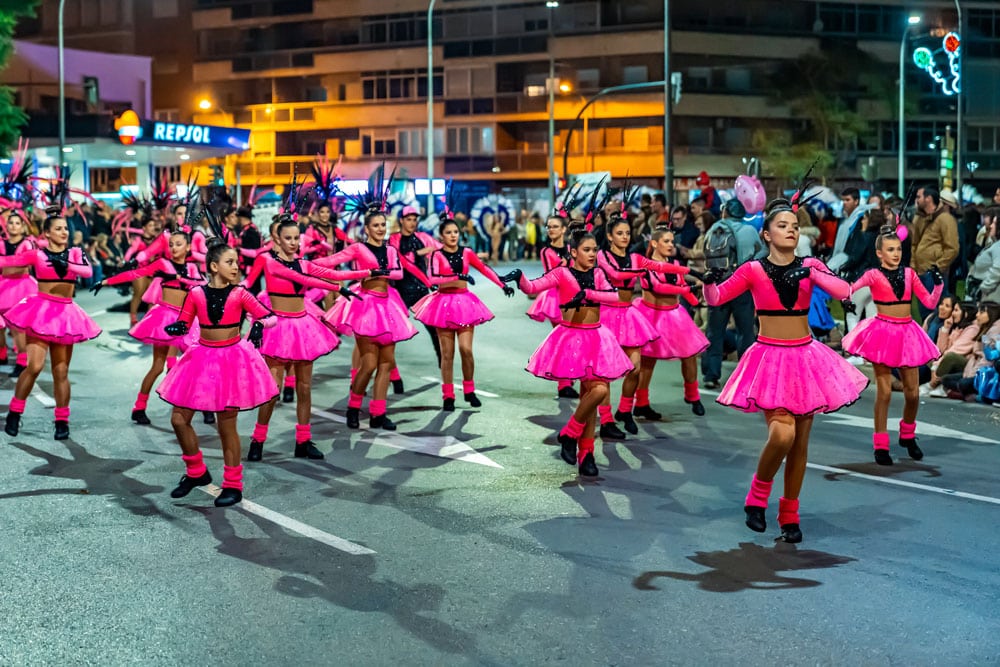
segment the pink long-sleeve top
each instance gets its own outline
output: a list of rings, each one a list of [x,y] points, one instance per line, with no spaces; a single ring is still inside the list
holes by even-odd
[[[399,232],[389,235],[388,244],[395,248],[399,257],[404,270],[404,276],[403,281],[399,287],[405,288],[408,278],[419,282],[430,288],[432,284],[426,274],[428,266],[427,257],[418,255],[418,251],[424,248],[435,250],[442,248],[442,244],[427,233],[418,231],[406,237]]]
[[[141,264],[146,264],[160,258],[169,258],[169,243],[172,232],[166,230],[143,249],[135,253],[135,259]],[[183,229],[191,237],[190,248],[190,258],[203,265],[207,252],[207,242],[203,233],[199,231],[192,232],[189,227]]]
[[[543,270],[544,272],[548,272],[559,266],[569,266],[570,260],[569,248],[565,246],[559,247],[547,246],[543,248],[540,254]]]
[[[188,294],[181,309],[178,319],[190,328],[191,324],[197,320],[202,331],[219,330],[233,328],[240,329],[247,314],[267,328],[274,326],[277,320],[272,312],[264,306],[242,286],[230,285],[223,288],[215,288],[204,284],[191,290]],[[219,347],[236,341],[239,337],[238,333],[235,337],[222,341],[201,339],[202,344]]]
[[[345,245],[349,245],[354,243],[345,232],[335,225],[331,225],[333,240],[332,244],[330,239],[324,231],[318,228],[315,224],[310,224],[302,234],[300,252],[304,255],[310,255],[314,260],[332,255],[335,251],[335,245],[339,242]]]
[[[154,277],[154,282],[159,281],[158,287],[187,291],[196,286],[203,284],[204,279],[198,267],[191,263],[183,262],[179,264],[165,258],[159,258],[148,264],[134,270],[121,272],[103,281],[108,285],[117,285],[130,282],[140,277]],[[167,274],[172,277],[157,276],[157,274]],[[155,289],[152,285],[150,289]]]
[[[641,275],[640,282],[643,289],[658,297],[671,296],[680,296],[693,306],[699,305],[698,299],[692,292],[691,288],[675,273],[666,273],[650,270]]]
[[[29,236],[25,236],[19,241],[15,243],[5,238],[0,246],[0,257],[7,257],[28,252],[37,248]],[[28,267],[4,267],[3,272],[3,276],[17,276],[28,272]]]
[[[430,257],[428,276],[431,283],[437,285],[458,281],[458,275],[468,275],[469,267],[473,267],[484,276],[499,287],[505,286],[495,272],[481,261],[474,251],[467,247],[463,247],[454,252],[449,252],[443,249],[437,250]]]
[[[617,291],[603,272],[598,267],[585,272],[568,267],[560,266],[533,280],[529,280],[522,275],[517,283],[525,294],[537,294],[549,289],[557,289],[560,305],[570,301],[582,290],[585,294],[584,307],[618,303]]]
[[[667,262],[655,262],[637,253],[630,253],[623,256],[619,256],[607,250],[598,251],[598,265],[607,275],[612,285],[621,290],[631,291],[644,271],[653,271],[681,275],[687,274],[690,270],[683,265]]]
[[[847,299],[850,294],[850,285],[830,272],[822,262],[814,258],[797,258],[787,266],[775,265],[766,258],[746,262],[738,267],[732,276],[720,284],[705,285],[704,295],[709,306],[715,306],[727,302],[749,290],[752,295],[758,315],[771,315],[808,316],[813,283],[837,299]],[[783,279],[786,272],[803,266],[811,268],[810,275],[796,284]]]
[[[280,297],[303,297],[306,288],[316,288],[329,291],[339,288],[339,281],[364,279],[369,276],[370,270],[340,270],[327,268],[306,260],[298,259],[287,261],[282,259],[272,252],[268,252],[257,257],[251,270],[242,284],[246,286],[253,284],[262,272],[265,277],[268,295]]]
[[[134,258],[141,263],[141,261],[138,256],[140,253],[144,253],[148,256],[150,248],[155,244],[159,237],[156,237],[148,239],[144,237],[136,237],[131,243],[129,247],[126,251],[123,258],[126,262]]]
[[[979,325],[974,322],[958,330],[953,326],[947,328],[943,327],[939,330],[937,342],[938,349],[944,354],[952,353],[967,357],[973,354],[978,338]]]
[[[33,249],[7,256],[0,256],[0,268],[15,266],[30,266],[38,283],[63,283],[75,285],[77,277],[87,278],[92,276],[94,270],[80,247],[71,247],[57,253],[46,249]],[[66,265],[65,269],[56,268],[51,262],[52,258],[61,259]]]
[[[851,286],[852,293],[865,286],[870,288],[874,302],[879,305],[910,305],[914,294],[926,308],[935,308],[943,291],[943,284],[936,285],[932,291],[928,292],[913,269],[908,267],[900,267],[895,270],[890,270],[879,267],[867,271],[856,281]]]
[[[347,262],[353,262],[355,270],[363,270],[367,271],[377,269],[389,270],[389,274],[385,278],[389,280],[401,280],[404,274],[403,267],[396,249],[389,245],[374,246],[367,242],[351,244],[343,250],[330,256],[315,261],[315,263],[325,267],[334,267]]]

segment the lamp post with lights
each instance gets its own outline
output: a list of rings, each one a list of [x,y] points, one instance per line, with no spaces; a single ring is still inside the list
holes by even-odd
[[[548,42],[549,62],[549,72],[547,84],[549,116],[548,123],[548,158],[547,162],[548,174],[548,190],[549,196],[554,198],[556,186],[554,149],[555,131],[555,116],[554,112],[556,84],[555,73],[555,55],[553,51],[554,43],[554,29],[553,24],[554,10],[560,6],[558,0],[547,0],[546,5],[549,11],[548,24],[549,38]]]
[[[922,17],[918,14],[910,14],[901,41],[899,59],[899,87],[897,142],[898,146],[897,167],[897,195],[903,197],[905,192],[904,185],[905,159],[905,120],[904,115],[905,93],[905,50],[907,39],[913,27],[920,24]]]

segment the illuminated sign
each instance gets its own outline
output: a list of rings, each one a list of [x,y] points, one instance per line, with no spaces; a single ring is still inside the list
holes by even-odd
[[[137,114],[131,110],[126,110],[120,117],[115,120],[114,127],[122,144],[126,145],[130,145],[136,142],[142,135],[142,129],[141,122]]]
[[[241,128],[175,123],[140,119],[134,111],[128,110],[115,120],[115,127],[120,141],[125,145],[138,144],[154,144],[178,146],[210,147],[241,151],[248,150],[249,144],[250,130]]]
[[[926,47],[917,47],[912,54],[914,64],[922,70],[926,71],[931,78],[942,87],[942,92],[949,96],[961,92],[961,38],[956,32],[949,32],[943,37],[941,50],[933,51]],[[947,56],[948,68],[945,72],[934,57],[942,52]]]

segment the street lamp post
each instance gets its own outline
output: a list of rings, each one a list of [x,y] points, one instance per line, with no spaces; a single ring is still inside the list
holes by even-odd
[[[963,122],[963,95],[964,81],[962,77],[964,73],[965,47],[964,41],[966,37],[963,24],[963,15],[959,0],[954,0],[957,13],[959,35],[962,40],[959,63],[959,88],[957,92],[956,157],[956,200],[961,208],[963,181],[962,175],[963,169],[963,143],[964,139]]]
[[[549,62],[549,72],[547,84],[549,117],[548,122],[548,190],[549,196],[555,198],[556,185],[555,180],[555,160],[554,151],[555,129],[555,90],[556,86],[555,75],[554,32],[553,24],[554,14],[554,9],[559,6],[559,2],[554,0],[547,0],[546,5],[549,10],[548,28],[549,34],[548,44]]]
[[[435,207],[433,190],[434,168],[435,157],[434,152],[434,67],[433,40],[433,11],[437,0],[430,0],[427,12],[427,123],[425,142],[427,157],[427,175],[428,183],[427,206],[427,216],[435,213]]]
[[[65,84],[64,61],[64,16],[65,0],[60,0],[58,10],[58,89],[59,105],[58,114],[59,136],[59,154],[56,159],[61,162],[63,158],[66,137],[65,118]]]
[[[672,98],[670,64],[670,32],[671,26],[669,0],[664,0],[664,41],[663,45],[664,51],[664,132],[664,192],[669,204],[673,205],[674,168],[673,166],[672,145],[670,133],[671,127]]]
[[[912,13],[909,18],[900,43],[899,66],[899,86],[897,142],[898,146],[897,167],[897,195],[903,198],[904,194],[905,150],[905,122],[904,115],[905,93],[905,49],[908,36],[913,26],[918,25],[921,21],[921,16]]]

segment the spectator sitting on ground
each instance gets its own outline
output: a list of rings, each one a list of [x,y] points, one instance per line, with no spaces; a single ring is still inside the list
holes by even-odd
[[[964,370],[974,349],[978,331],[976,324],[977,308],[975,302],[963,302],[955,305],[951,317],[943,323],[936,342],[942,356],[930,364],[931,377],[928,383],[921,386],[921,395],[927,396],[944,397],[946,392],[940,387],[940,377]]]
[[[985,358],[983,337],[994,343],[1000,335],[1000,304],[986,301],[979,304],[974,322],[969,328],[975,330],[976,334],[973,348],[967,359],[967,363],[961,371],[940,376],[941,386],[928,395],[938,397],[941,391],[950,398],[964,400],[975,395],[974,378],[979,369],[993,364]]]

